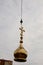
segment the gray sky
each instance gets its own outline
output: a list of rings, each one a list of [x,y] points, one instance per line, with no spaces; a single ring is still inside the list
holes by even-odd
[[[27,62],[23,63],[19,63],[14,61],[13,60],[14,59],[13,55],[14,51],[19,45],[19,41],[20,31],[19,32],[20,22],[19,24],[20,20],[20,1],[22,0],[0,0],[0,58],[2,59],[6,59],[11,60],[13,61],[13,64],[18,65],[24,65],[22,64],[29,65],[43,65],[43,0],[23,0],[23,25],[26,32],[24,34],[24,44],[23,44],[25,48],[26,50],[27,48],[28,54]]]

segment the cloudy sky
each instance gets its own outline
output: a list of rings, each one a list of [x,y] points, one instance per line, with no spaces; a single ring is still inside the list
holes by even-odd
[[[24,44],[23,44],[25,48],[28,52],[27,62],[23,63],[20,63],[16,62],[13,60],[14,58],[13,54],[15,49],[19,46],[19,41],[20,37],[19,39],[20,33],[19,29],[20,25],[20,16],[21,18],[20,14],[21,16],[20,8],[21,10],[20,4],[21,6],[21,0],[0,0],[0,59],[4,59],[11,60],[13,61],[13,65],[24,65],[22,64],[29,65],[43,65],[43,0],[23,0],[23,25],[26,32],[24,34]]]

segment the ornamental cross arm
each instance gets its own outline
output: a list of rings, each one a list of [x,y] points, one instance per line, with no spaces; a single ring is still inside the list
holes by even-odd
[[[25,31],[22,26],[21,28],[18,28],[22,31],[20,32],[25,32]]]

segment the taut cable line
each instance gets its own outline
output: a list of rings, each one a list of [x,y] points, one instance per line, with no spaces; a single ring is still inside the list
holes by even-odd
[[[22,20],[22,16],[23,10],[22,6],[23,4],[23,0],[21,0],[21,21],[20,22],[22,26],[23,21]]]
[[[21,20],[22,18],[22,13],[23,7],[22,9],[23,1],[24,0],[21,0]]]

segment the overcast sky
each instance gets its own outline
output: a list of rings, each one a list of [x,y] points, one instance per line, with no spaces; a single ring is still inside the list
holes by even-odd
[[[29,65],[43,65],[43,0],[23,0],[23,25],[26,32],[24,34],[24,44],[23,44],[25,48],[28,52],[27,62],[23,63],[20,63],[16,62],[13,60],[14,58],[13,54],[15,49],[19,46],[19,42],[20,38],[18,37],[20,37],[20,33],[19,29],[20,25],[20,14],[21,16],[20,12],[20,8],[21,0],[0,0],[0,59],[4,59],[11,60],[13,61],[13,65],[24,65],[22,64]]]

